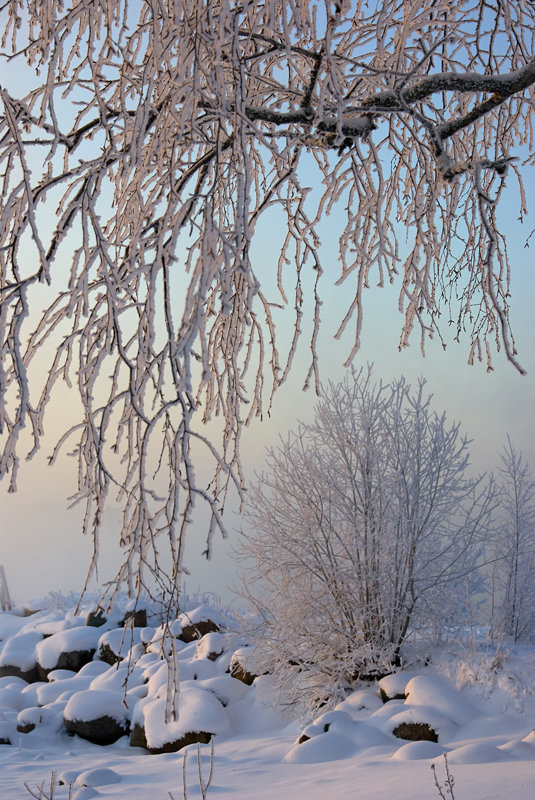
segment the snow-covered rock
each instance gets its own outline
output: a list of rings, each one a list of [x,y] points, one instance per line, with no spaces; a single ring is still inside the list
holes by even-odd
[[[111,744],[121,737],[129,733],[129,726],[130,713],[123,705],[121,693],[115,691],[94,689],[78,692],[72,696],[65,707],[64,716],[64,722],[67,730],[97,744]]]
[[[175,752],[194,742],[209,742],[212,736],[226,732],[229,726],[224,707],[211,692],[189,685],[180,689],[178,697],[178,715],[176,720],[166,721],[166,697],[163,696],[139,702],[135,709],[133,719],[133,738],[131,742],[134,746],[143,741],[140,727],[143,731],[147,749],[153,753]]]
[[[259,671],[257,666],[254,661],[253,648],[248,646],[244,646],[234,651],[231,657],[229,667],[231,677],[237,679],[250,686],[258,675]]]
[[[181,625],[181,631],[179,638],[188,643],[201,638],[207,633],[216,632],[222,629],[225,624],[224,616],[220,610],[210,606],[199,606],[189,611],[184,613],[179,616],[178,620]]]
[[[64,669],[69,669],[76,672],[85,664],[92,660],[100,638],[99,629],[92,627],[80,626],[58,632],[48,637],[37,645],[37,658],[44,678],[51,670]]]
[[[17,676],[29,682],[35,681],[39,679],[39,674],[37,666],[37,646],[42,641],[43,637],[41,633],[34,631],[21,632],[10,638],[6,641],[0,655],[0,677],[5,676]]]
[[[382,723],[381,730],[386,733],[391,733],[399,738],[415,740],[443,741],[457,729],[454,722],[445,714],[433,706],[405,706],[398,708],[396,713]]]
[[[101,636],[98,642],[98,655],[99,659],[111,665],[118,663],[128,656],[133,647],[141,643],[141,633],[142,629],[133,627],[126,627],[124,628],[118,628],[108,631]]]
[[[406,699],[406,687],[408,683],[415,674],[414,671],[400,671],[383,677],[378,683],[381,698],[383,702],[387,702],[393,699]]]

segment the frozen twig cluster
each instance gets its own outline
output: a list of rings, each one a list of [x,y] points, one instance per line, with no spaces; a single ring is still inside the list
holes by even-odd
[[[58,784],[57,779],[56,772],[52,770],[49,781],[50,782],[44,781],[33,790],[26,781],[24,786],[29,796],[38,800],[53,800],[56,796],[55,788]],[[68,785],[68,791],[67,800],[71,800],[73,793],[72,783]]]
[[[446,800],[449,798],[455,800],[454,790],[453,788],[455,783],[454,778],[449,769],[446,752],[443,755],[444,760],[445,778],[444,784],[440,784],[437,774],[436,766],[434,763],[430,766],[433,773],[434,781],[438,793],[442,800]]]
[[[206,800],[207,794],[213,778],[214,760],[214,737],[212,736],[210,743],[210,758],[208,774],[205,778],[203,774],[201,756],[201,746],[197,743],[197,764],[199,787],[202,800]],[[184,800],[188,799],[187,778],[187,756],[189,748],[186,748],[183,755],[182,766],[183,796]],[[170,800],[176,800],[174,795],[170,790],[169,794]]]
[[[238,4],[225,0],[147,0],[143,3],[7,0],[0,8],[2,62],[13,76],[34,70],[34,89],[18,91],[16,79],[0,87],[0,472],[15,490],[21,447],[36,453],[44,432],[45,413],[59,384],[65,383],[80,400],[50,459],[69,448],[78,461],[78,488],[74,501],[86,504],[84,528],[95,540],[95,559],[103,513],[110,491],[122,502],[124,564],[117,577],[135,591],[163,578],[162,532],[169,543],[171,592],[181,570],[185,531],[197,501],[209,507],[206,553],[211,553],[213,533],[225,530],[221,513],[228,487],[242,488],[238,445],[243,426],[262,411],[291,368],[310,291],[312,324],[309,382],[318,383],[316,343],[322,302],[319,221],[330,213],[339,220],[339,281],[347,285],[350,298],[337,335],[354,325],[349,361],[359,347],[366,287],[399,280],[399,306],[404,316],[400,347],[419,326],[422,343],[448,325],[471,336],[470,360],[484,358],[490,367],[494,344],[519,368],[508,319],[509,267],[504,241],[496,222],[506,174],[517,180],[521,216],[526,210],[518,154],[532,166],[535,8],[530,0],[506,3],[471,0],[456,6],[444,0],[398,2],[249,0]],[[268,280],[251,258],[251,245],[264,214],[278,213],[284,237]],[[274,308],[294,307],[295,332],[286,353],[279,352]],[[313,168],[324,187],[319,201],[307,188]],[[195,466],[212,462],[211,479],[196,475]],[[46,377],[39,382],[38,363],[47,358]],[[208,434],[196,420],[213,424]]]

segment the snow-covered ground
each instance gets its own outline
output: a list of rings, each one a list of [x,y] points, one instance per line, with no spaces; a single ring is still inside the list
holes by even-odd
[[[0,800],[29,798],[24,782],[34,791],[42,782],[48,798],[51,772],[57,773],[53,799],[127,798],[131,800],[165,800],[171,791],[176,800],[183,797],[183,752],[187,752],[187,797],[200,798],[196,744],[178,753],[151,754],[139,747],[131,747],[127,735],[103,747],[67,733],[62,716],[97,716],[103,712],[143,722],[147,738],[156,744],[193,726],[195,720],[216,727],[213,780],[205,796],[238,800],[360,800],[390,798],[409,800],[438,797],[431,768],[434,763],[441,784],[446,779],[443,753],[447,753],[456,800],[533,800],[535,789],[535,647],[518,646],[491,651],[475,644],[450,644],[432,652],[431,663],[386,678],[379,684],[360,688],[335,708],[304,724],[282,714],[270,676],[258,677],[250,687],[228,674],[232,655],[243,642],[227,633],[210,633],[190,645],[176,639],[181,684],[179,721],[166,726],[157,718],[165,693],[166,662],[160,657],[158,625],[135,629],[132,646],[138,665],[131,667],[126,712],[122,704],[125,661],[112,666],[94,660],[77,671],[56,668],[45,680],[29,684],[13,676],[0,677],[0,737],[12,742],[0,746]],[[116,619],[99,628],[84,628],[85,614],[74,617],[71,609],[55,610],[48,608],[28,618],[0,613],[0,666],[17,661],[27,670],[32,664],[32,651],[50,668],[62,648],[100,641],[127,656],[128,647],[118,639]],[[438,742],[402,740],[392,733],[403,722],[427,723],[438,735]],[[208,776],[211,745],[200,746],[202,775]],[[28,733],[16,732],[17,722],[34,721],[36,727]],[[381,687],[390,696],[403,693],[406,697],[383,702],[378,694]],[[179,620],[172,631],[177,637],[187,620]]]

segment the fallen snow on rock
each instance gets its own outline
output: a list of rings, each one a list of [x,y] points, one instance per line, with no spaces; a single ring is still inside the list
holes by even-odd
[[[166,722],[166,707],[167,697],[161,696],[139,704],[140,713],[134,717],[134,721],[143,724],[148,746],[155,749],[179,740],[188,733],[198,733],[203,732],[217,735],[227,732],[229,725],[223,706],[211,692],[190,685],[185,685],[180,689],[178,697],[178,716],[175,722],[171,719]]]
[[[517,800],[532,800],[535,759],[535,647],[525,647],[494,653],[483,648],[435,650],[429,665],[396,672],[377,683],[361,684],[339,704],[302,723],[280,704],[277,683],[271,675],[258,676],[250,685],[230,676],[232,659],[253,670],[254,654],[241,637],[228,629],[226,613],[200,605],[167,626],[149,612],[150,625],[126,631],[118,626],[127,604],[111,613],[101,628],[84,626],[87,608],[75,616],[73,609],[51,610],[45,608],[29,618],[0,613],[0,662],[31,669],[37,654],[49,665],[66,648],[108,643],[121,660],[113,666],[98,660],[99,651],[77,672],[58,668],[33,685],[14,675],[0,678],[0,740],[11,744],[0,744],[0,797],[4,800],[22,800],[25,781],[32,787],[49,786],[52,769],[62,783],[55,788],[54,799],[159,800],[169,793],[182,798],[182,753],[150,754],[129,742],[128,729],[139,725],[150,749],[158,752],[187,734],[215,734],[214,778],[206,797],[234,800],[324,800],[333,796],[340,800],[372,800],[392,796],[399,800],[437,796],[430,765],[444,781],[444,753],[455,776],[456,795],[474,800],[500,800],[511,795]],[[89,721],[107,717],[120,723],[119,740],[104,747],[67,734],[63,719]],[[200,746],[198,766],[196,744],[187,759],[188,797],[199,797],[198,769],[206,776],[211,765],[209,744]],[[402,740],[393,734],[400,725],[425,724],[437,733],[439,742]],[[178,638],[193,619],[195,623],[210,621],[219,628],[187,644]],[[167,691],[177,679],[178,719],[165,718],[175,697]],[[380,689],[388,697],[402,695],[383,704]]]
[[[99,637],[97,637],[99,654],[102,649],[108,648],[119,661],[127,657],[131,648],[135,645],[141,642],[142,629],[129,627],[110,630],[106,632]],[[98,632],[100,629],[94,629]]]
[[[90,722],[107,716],[119,723],[127,722],[130,716],[129,711],[124,707],[122,692],[99,689],[89,689],[72,694],[65,708],[64,718],[73,722],[80,721]]]
[[[94,651],[98,644],[99,639],[101,635],[99,628],[85,626],[83,627],[77,627],[58,632],[46,638],[38,644],[36,648],[38,660],[41,666],[45,669],[54,669],[58,663],[61,654],[70,652],[81,651]]]
[[[37,658],[36,649],[43,637],[41,633],[34,631],[25,632],[21,631],[6,641],[0,655],[0,667],[7,666],[12,666],[17,667],[24,672],[31,670],[35,666]]]

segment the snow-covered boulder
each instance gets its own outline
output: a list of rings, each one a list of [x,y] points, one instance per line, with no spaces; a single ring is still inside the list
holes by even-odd
[[[16,676],[21,678],[29,683],[39,680],[39,673],[37,663],[37,655],[36,648],[43,638],[41,633],[36,631],[20,632],[6,641],[0,655],[0,677],[7,676]]]
[[[30,733],[37,725],[41,723],[44,715],[43,709],[39,707],[32,707],[23,710],[18,714],[17,721],[17,731],[24,734]]]
[[[431,705],[446,715],[457,724],[465,725],[480,715],[480,712],[466,696],[458,690],[444,677],[434,674],[422,674],[412,677],[406,686],[406,703],[415,706]]]
[[[149,697],[139,702],[135,708],[132,722],[131,745],[145,747],[152,754],[175,752],[193,743],[208,743],[212,736],[226,732],[229,726],[224,707],[211,692],[189,685],[180,687],[178,702],[178,719],[165,722],[166,696],[154,698]]]
[[[398,738],[411,741],[428,741],[436,743],[438,742],[438,733],[427,723],[419,722],[403,721],[396,727],[392,731],[394,735]]]
[[[228,647],[230,640],[230,635],[217,632],[211,632],[202,636],[195,650],[194,659],[208,659],[214,661],[218,659]]]
[[[46,707],[33,706],[20,711],[17,717],[17,732],[27,734],[39,727],[46,724],[51,730],[52,735],[58,733],[63,727],[63,717],[62,715],[65,704],[60,702],[52,704]]]
[[[443,713],[434,706],[408,706],[404,705],[382,725],[382,731],[391,733],[398,738],[414,741],[420,741],[424,740],[437,742],[450,737],[454,732],[456,727],[450,717]]]
[[[67,730],[97,744],[104,745],[113,743],[123,736],[128,734],[130,729],[129,712],[124,706],[121,693],[116,691],[91,689],[79,692],[73,695],[68,702],[64,711],[64,723]]]
[[[144,608],[136,608],[125,611],[123,625],[126,627],[143,628],[147,626],[147,610]]]
[[[88,612],[87,617],[86,615],[85,625],[91,627],[101,627],[106,623],[107,619],[102,610],[103,609],[96,609],[96,610]]]
[[[200,606],[187,612],[185,612],[179,616],[178,621],[181,626],[181,631],[178,638],[187,643],[191,642],[197,639],[201,639],[205,634],[220,631],[224,624],[224,619],[222,614],[216,609],[210,606]]]
[[[44,680],[52,670],[65,669],[78,672],[82,666],[91,661],[96,650],[100,636],[98,629],[90,626],[80,626],[60,631],[48,637],[37,645],[37,655],[41,676]]]
[[[23,710],[18,714],[16,722],[18,733],[29,734],[37,730],[41,736],[44,732],[47,737],[54,737],[61,733],[64,729],[63,714],[67,701],[59,700],[44,707],[33,706]]]
[[[410,680],[417,673],[405,671],[400,671],[386,676],[381,679],[378,684],[381,698],[384,703],[394,699],[406,699],[406,687]]]
[[[131,649],[136,645],[141,643],[141,628],[127,627],[125,628],[118,628],[108,631],[101,636],[98,642],[98,655],[99,659],[113,666],[127,657]]]
[[[252,652],[252,648],[245,646],[235,651],[231,657],[230,662],[230,676],[241,681],[247,685],[250,686],[258,675],[258,672],[253,660]]]

